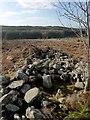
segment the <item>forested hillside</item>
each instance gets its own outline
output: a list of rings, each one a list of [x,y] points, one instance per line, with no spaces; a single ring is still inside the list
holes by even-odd
[[[74,33],[71,29],[71,28],[62,27],[58,26],[44,26],[46,27],[38,26],[3,26],[2,29],[2,37],[3,41],[5,39],[40,39],[44,38],[42,39],[50,38],[48,39],[53,38],[57,38],[72,37],[76,37],[77,32],[79,35],[79,31],[78,29],[74,29]]]

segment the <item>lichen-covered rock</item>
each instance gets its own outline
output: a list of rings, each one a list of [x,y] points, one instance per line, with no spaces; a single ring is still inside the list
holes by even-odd
[[[33,113],[34,112],[30,110],[32,110],[32,106],[31,109],[29,106],[26,110],[26,117],[29,119],[35,119],[35,117]],[[34,110],[34,107],[33,108]]]
[[[21,67],[21,71],[24,72],[27,70],[27,65],[26,64]]]
[[[19,107],[13,104],[8,104],[5,106],[8,111],[16,112],[17,111],[20,109]]]
[[[17,100],[18,93],[15,91],[13,90],[11,91],[7,94],[6,94],[0,98],[0,103],[5,104],[11,103]]]
[[[29,78],[29,82],[32,83],[30,82],[35,82],[36,78],[34,75],[30,75]]]
[[[63,55],[59,52],[56,52],[55,55],[55,59],[60,59],[60,56]]]
[[[5,94],[9,93],[8,92],[7,88],[1,88],[0,91],[0,97],[4,95]]]
[[[46,118],[44,114],[42,114],[40,110],[34,108],[34,106],[30,106],[32,107],[28,107],[26,110],[26,116],[28,119],[39,120],[45,120]]]
[[[55,62],[55,58],[54,60],[50,61],[49,66],[49,68],[52,68]]]
[[[27,73],[25,74],[29,76],[31,71],[30,69],[26,69],[25,73]]]
[[[61,68],[61,64],[59,63],[55,63],[53,66],[53,68],[59,70]]]
[[[23,105],[23,99],[18,97],[17,101],[17,105],[20,107],[24,106]]]
[[[42,75],[43,82],[43,86],[46,88],[51,88],[52,86],[51,76],[49,75],[44,75],[43,77]]]
[[[32,101],[34,101],[37,97],[39,94],[39,89],[36,87],[33,88],[27,91],[24,97],[24,100],[28,103],[32,103]]]
[[[85,88],[84,87],[84,86],[83,82],[76,81],[78,82],[75,83],[75,87],[81,89]]]
[[[24,115],[22,115],[22,120],[27,120],[26,116]]]
[[[24,80],[26,83],[28,80],[28,76],[20,70],[18,70],[16,74],[16,77],[20,79],[20,80]]]
[[[49,59],[45,61],[42,65],[44,68],[49,68],[49,64],[51,60]]]
[[[60,76],[61,80],[66,81],[67,81],[70,76],[67,72],[65,72]],[[69,79],[68,83],[70,81]]]
[[[7,87],[11,89],[20,88],[24,83],[24,81],[22,80],[16,80],[18,81],[14,81]]]
[[[15,113],[14,116],[14,120],[21,120],[21,119],[19,114]]]
[[[42,104],[40,104],[44,107],[45,107],[50,103],[47,101],[42,101]]]
[[[31,86],[28,84],[24,84],[22,88],[21,87],[21,92],[25,94],[30,88],[31,90]]]

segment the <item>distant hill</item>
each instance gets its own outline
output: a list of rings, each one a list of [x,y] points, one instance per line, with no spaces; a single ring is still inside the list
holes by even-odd
[[[72,37],[76,37],[76,34],[79,33],[79,30],[75,28],[74,29],[74,33],[71,29],[71,28],[56,26],[2,26],[2,36],[3,40],[6,39],[41,39],[50,38],[48,39],[53,38],[57,38]]]

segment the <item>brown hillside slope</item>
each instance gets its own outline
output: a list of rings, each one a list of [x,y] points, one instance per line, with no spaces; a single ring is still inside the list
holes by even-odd
[[[40,40],[39,39],[35,40],[3,40],[2,43],[2,74],[7,74],[14,75],[11,73],[14,73],[17,69],[23,65],[25,58],[27,58],[27,57],[32,55],[34,52],[34,46],[39,48],[45,51],[46,49],[47,51],[48,47],[58,50],[62,51],[73,57],[75,59],[79,60],[81,59],[86,60],[87,58],[86,59],[87,54],[84,43],[76,38],[66,38],[58,40],[54,39]]]

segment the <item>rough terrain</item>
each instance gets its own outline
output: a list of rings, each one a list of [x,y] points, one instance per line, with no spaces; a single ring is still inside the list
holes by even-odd
[[[2,68],[2,74],[0,77],[0,84],[1,82],[0,89],[0,100],[1,116],[0,120],[65,120],[69,120],[78,118],[78,120],[85,119],[90,119],[90,92],[83,93],[83,90],[85,86],[85,83],[88,78],[88,65],[86,61],[86,55],[85,47],[82,41],[81,41],[77,39],[66,39],[56,40],[52,39],[54,40],[15,40],[3,41],[2,49],[3,53]]]
[[[62,39],[52,39],[38,40],[40,39],[34,40],[3,40],[2,43],[2,74],[6,74],[13,75],[13,74],[17,69],[23,65],[25,58],[30,57],[34,52],[35,54],[35,47],[40,48],[45,51],[46,50],[50,47],[50,48],[54,48],[53,49],[62,51],[73,57],[74,59],[79,60],[84,59],[82,60],[87,60],[87,54],[86,49],[84,44],[85,43],[80,40],[81,39],[75,38],[66,38]]]
[[[38,48],[34,48],[35,53],[32,56],[25,59],[24,63],[21,68],[18,68],[18,69],[13,76],[13,77],[4,76],[0,76],[0,83],[2,83],[0,86],[0,94],[2,94],[1,98],[0,99],[0,105],[2,116],[0,120],[67,120],[67,118],[69,118],[68,120],[72,120],[70,119],[76,117],[80,120],[82,118],[86,119],[86,118],[90,119],[90,103],[89,93],[83,93],[84,85],[85,87],[85,82],[88,78],[87,68],[88,68],[87,64],[82,61],[79,62],[66,54],[57,50],[51,49],[49,48],[45,51]]]

